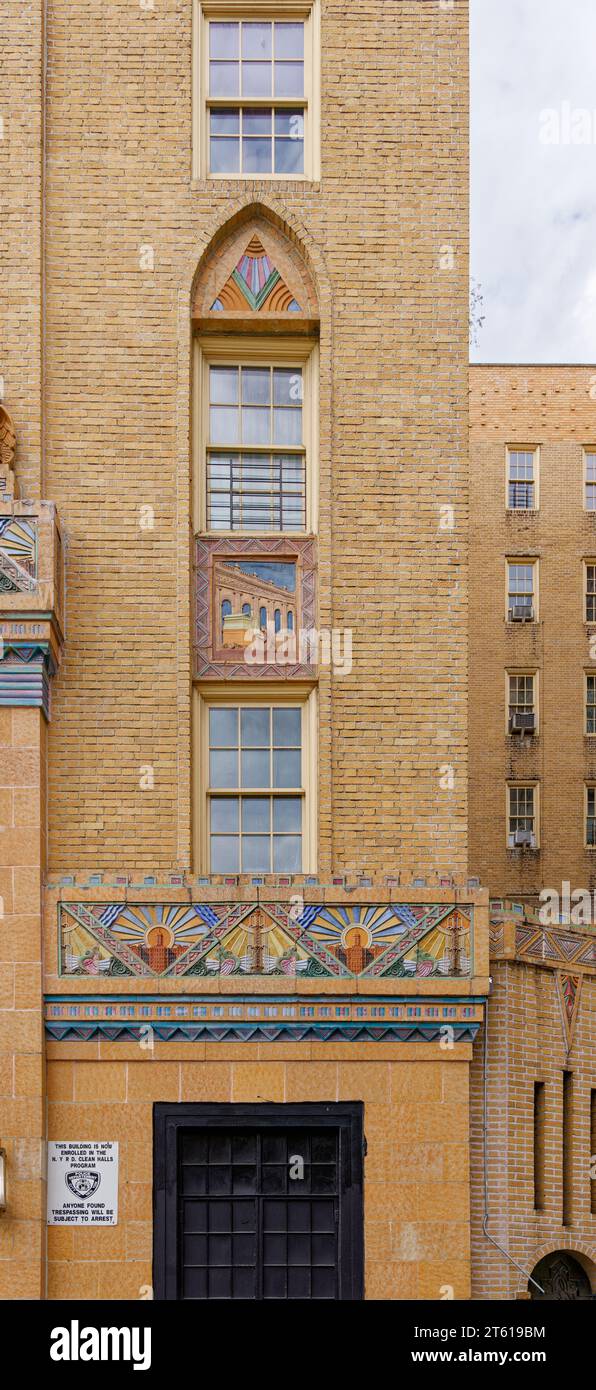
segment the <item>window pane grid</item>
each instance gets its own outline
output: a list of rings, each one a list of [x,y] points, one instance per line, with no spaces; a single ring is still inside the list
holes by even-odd
[[[309,98],[307,83],[305,24],[303,20],[272,20],[264,19],[208,21],[207,52],[208,74],[206,103],[209,123],[208,140],[209,174],[219,176],[302,178],[305,173],[305,121]]]
[[[508,508],[513,509],[533,509],[535,493],[534,484],[534,451],[508,451]]]
[[[306,526],[306,460],[303,438],[302,408],[303,380],[301,368],[264,366],[213,366],[209,375],[209,441],[207,457],[207,521],[210,529],[285,530],[304,530]]]
[[[209,97],[274,98],[304,98],[304,26],[303,22],[262,21],[216,22],[209,23]]]
[[[586,687],[586,729],[588,734],[596,734],[596,676],[587,676]]]
[[[534,710],[534,676],[510,676],[509,681],[509,712],[510,716],[517,714],[532,714]]]
[[[210,785],[208,793],[210,820],[211,871],[216,873],[235,872],[300,872],[302,864],[302,825],[303,813],[301,708],[293,706],[240,706],[211,709],[209,720]]]
[[[245,530],[306,530],[306,465],[304,455],[293,457],[272,454],[256,457],[244,454],[220,455],[210,451],[207,463],[207,522],[209,529]]]
[[[590,452],[585,454],[585,505],[587,510],[596,511],[596,452]]]
[[[586,622],[592,622],[596,621],[596,565],[589,563],[586,567]]]
[[[586,790],[586,844],[591,847],[596,846],[596,788],[589,786]]]
[[[533,607],[534,591],[534,564],[517,564],[509,563],[508,568],[508,607],[518,606],[529,608]]]
[[[535,813],[534,790],[533,786],[520,786],[508,788],[509,805],[508,828],[508,841],[509,847],[515,847],[515,837],[517,832],[525,832],[535,836]]]
[[[285,449],[301,449],[303,445],[302,411],[303,389],[302,369],[298,367],[250,366],[223,366],[211,365],[209,376],[209,442],[211,446],[230,448],[237,446]]]
[[[215,108],[210,109],[209,164],[211,174],[248,175],[274,174],[300,177],[304,172],[304,108],[285,106],[281,107],[255,108],[247,106]]]

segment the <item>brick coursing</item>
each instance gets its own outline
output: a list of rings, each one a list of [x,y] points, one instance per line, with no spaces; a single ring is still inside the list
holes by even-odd
[[[527,1279],[482,1234],[485,1209],[484,1178],[485,1155],[488,1181],[488,1232],[529,1275],[546,1252],[566,1249],[586,1257],[593,1277],[596,1248],[596,1215],[591,1214],[590,1147],[590,1094],[594,1084],[593,1058],[596,1046],[596,995],[594,974],[585,976],[571,1050],[567,1049],[557,994],[555,971],[515,960],[492,962],[493,990],[489,1004],[488,1095],[488,1140],[485,1153],[484,1130],[483,1038],[477,1037],[470,1077],[471,1147],[472,1297],[478,1299],[511,1299],[528,1292]],[[571,1156],[571,1223],[563,1226],[562,1159],[563,1150],[562,1091],[564,1069],[573,1072],[573,1103]],[[534,1210],[534,1165],[533,1096],[535,1080],[545,1083],[544,1152],[545,1203],[542,1211]]]
[[[584,783],[596,779],[596,740],[585,735],[584,671],[596,668],[590,656],[590,627],[584,623],[583,560],[596,556],[596,514],[583,510],[583,447],[596,444],[596,399],[590,394],[596,380],[595,368],[585,367],[471,367],[470,376],[470,868],[490,887],[491,895],[532,896],[548,885],[560,893],[562,881],[593,892],[596,885],[595,854],[584,848]],[[540,785],[540,852],[510,852],[506,847],[505,784],[535,777]],[[505,511],[505,449],[515,443],[540,445],[539,511],[533,513]],[[539,671],[539,735],[531,739],[505,736],[505,671],[518,668]],[[537,624],[505,624],[505,566],[508,556],[535,557],[539,563],[539,613]]]
[[[354,630],[354,667],[350,677],[321,679],[319,860],[322,867],[462,871],[466,853],[466,530],[467,68],[466,9],[376,0],[361,6],[327,2],[322,13],[322,184],[191,181],[191,5],[163,1],[152,12],[112,3],[50,5],[48,35],[46,494],[58,503],[68,546],[68,643],[57,682],[50,740],[50,867],[131,865],[159,869],[190,863],[189,542],[189,343],[192,272],[213,233],[243,204],[266,203],[326,272],[319,280],[321,347],[320,623]],[[141,531],[138,513],[144,504],[155,507],[155,530]],[[155,791],[140,791],[140,767],[155,767]],[[441,504],[455,509],[455,529],[439,530]],[[154,249],[154,271],[139,269],[140,246]],[[455,787],[440,789],[439,767],[453,765]],[[440,269],[440,248],[453,247],[454,270]]]

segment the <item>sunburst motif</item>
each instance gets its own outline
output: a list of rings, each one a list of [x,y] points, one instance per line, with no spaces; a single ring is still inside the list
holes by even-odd
[[[442,904],[392,904],[308,905],[297,920],[282,904],[152,903],[60,904],[62,973],[71,974],[185,975],[303,975],[309,978],[350,976],[367,978],[470,975],[470,917],[459,908]]]
[[[211,312],[246,310],[247,304],[254,313],[264,308],[273,313],[300,312],[300,307],[270,259],[258,236],[254,234],[230,276],[211,306]]]
[[[34,523],[21,517],[0,517],[0,578],[2,582],[0,586],[3,590],[32,591],[35,587],[37,544],[37,535]]]
[[[207,905],[147,904],[124,905],[107,905],[96,912],[99,919],[117,937],[132,944],[146,941],[148,932],[155,928],[162,927],[177,945],[190,945],[202,939],[219,920],[218,915]]]

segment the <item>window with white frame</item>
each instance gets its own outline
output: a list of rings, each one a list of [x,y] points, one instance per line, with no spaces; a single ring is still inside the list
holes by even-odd
[[[304,860],[303,848],[305,809],[304,728],[305,706],[300,704],[213,704],[208,711],[208,755],[209,759],[208,812],[209,868],[211,873],[301,873]]]
[[[536,451],[528,449],[507,449],[507,505],[509,509],[522,510],[533,510],[536,505]]]
[[[596,676],[588,673],[586,676],[586,733],[592,735],[596,734]]]
[[[588,847],[592,848],[596,847],[596,786],[586,786],[585,791],[585,842]]]
[[[314,139],[318,105],[317,3],[280,3],[278,12],[260,13],[257,4],[252,14],[249,5],[230,3],[229,10],[208,0],[200,6],[201,18],[202,82],[206,123],[204,148],[205,172],[213,177],[232,177],[289,179],[319,177],[314,156]]]
[[[207,525],[208,530],[279,531],[303,531],[306,527],[306,454],[303,403],[303,367],[256,363],[244,365],[212,362],[208,369],[208,426],[206,451]]]
[[[534,732],[536,720],[535,695],[535,678],[533,673],[514,674],[510,673],[508,677],[508,716],[510,732]]]
[[[534,847],[536,843],[536,788],[531,785],[517,785],[508,787],[508,844],[509,848]]]
[[[536,562],[509,560],[507,564],[508,583],[507,588],[507,616],[510,621],[529,619],[536,617]]]
[[[585,571],[585,622],[596,622],[596,562],[587,562],[584,567]]]
[[[596,450],[584,450],[584,473],[585,501],[585,509],[591,511],[596,511]]]

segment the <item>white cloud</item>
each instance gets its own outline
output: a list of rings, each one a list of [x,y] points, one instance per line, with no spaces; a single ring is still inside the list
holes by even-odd
[[[593,362],[596,358],[596,0],[471,0],[471,89],[472,148],[471,271],[483,289],[485,322],[472,356],[475,361],[516,362]],[[544,143],[544,133],[559,126],[559,143]],[[590,131],[590,143],[573,143]],[[545,111],[557,113],[545,124]],[[590,117],[576,117],[582,108]]]

